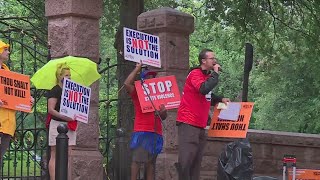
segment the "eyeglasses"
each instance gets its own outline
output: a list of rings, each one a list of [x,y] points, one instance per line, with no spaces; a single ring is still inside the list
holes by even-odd
[[[218,61],[218,59],[213,57],[214,58],[206,58],[204,59],[209,59]]]

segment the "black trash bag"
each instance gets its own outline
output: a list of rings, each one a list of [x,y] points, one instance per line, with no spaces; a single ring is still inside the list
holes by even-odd
[[[247,139],[242,139],[227,144],[224,150],[225,151],[220,154],[217,171],[217,180],[252,180],[253,174],[253,156],[252,149],[250,143]]]

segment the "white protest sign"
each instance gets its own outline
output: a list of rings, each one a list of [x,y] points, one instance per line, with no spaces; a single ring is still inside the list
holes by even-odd
[[[124,58],[127,60],[135,62],[141,62],[144,64],[156,67],[161,67],[160,52],[160,41],[158,36],[153,35],[142,32],[124,27],[123,31],[124,41]]]
[[[68,117],[72,118],[76,120],[84,123],[88,123],[89,110],[90,104],[91,88],[83,86],[69,79],[65,78],[64,77],[62,92],[60,108],[60,113]]]

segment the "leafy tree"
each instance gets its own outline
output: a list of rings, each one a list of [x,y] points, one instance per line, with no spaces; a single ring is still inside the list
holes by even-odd
[[[252,84],[252,94],[251,98],[256,102],[254,115],[256,128],[278,130],[314,133],[319,132],[318,114],[316,110],[319,106],[317,93],[319,89],[317,72],[319,67],[318,49],[319,47],[319,19],[318,15],[320,10],[318,1],[256,1],[224,1],[206,0],[206,10],[208,17],[212,22],[219,23],[224,27],[234,27],[237,33],[234,38],[243,41],[248,41],[253,43],[255,48],[255,55],[256,67],[253,72],[251,80]]]

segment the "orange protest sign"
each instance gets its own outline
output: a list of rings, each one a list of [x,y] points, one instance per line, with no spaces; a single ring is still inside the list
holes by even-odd
[[[238,102],[241,104],[241,108],[239,114],[238,119],[235,121],[226,120],[218,118],[219,115],[221,110],[217,110],[217,105],[214,109],[214,111],[210,127],[208,132],[208,136],[213,137],[217,137],[238,138],[245,138],[247,133],[252,112],[254,103],[252,102]]]
[[[294,179],[299,180],[320,180],[320,170],[308,169],[296,169],[296,178]],[[292,180],[292,169],[289,169],[288,178],[288,180]]]
[[[16,73],[10,71],[0,70],[0,98],[3,103],[4,103],[3,108],[11,109],[26,112],[31,112],[31,106],[30,102],[31,98],[30,91],[30,77],[22,74]]]
[[[136,89],[141,107],[143,113],[150,112],[154,111],[152,104],[153,103],[156,109],[159,110],[159,105],[164,104],[167,110],[168,109],[178,108],[180,104],[180,94],[178,86],[176,80],[175,76],[166,76],[164,77],[148,79],[144,80],[143,85],[144,83],[144,87],[142,87],[141,81],[136,81],[135,84]]]

